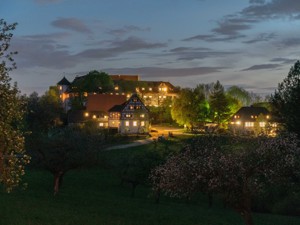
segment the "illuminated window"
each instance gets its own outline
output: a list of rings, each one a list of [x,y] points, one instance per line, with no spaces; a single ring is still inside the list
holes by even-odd
[[[149,96],[149,98],[152,98],[152,96]]]
[[[261,127],[265,127],[266,126],[266,122],[259,122],[259,126]]]
[[[270,119],[270,116],[268,115],[265,117],[268,119]]]
[[[140,117],[143,118],[146,116],[143,114],[141,114]]]
[[[143,98],[147,98],[146,94],[145,96],[144,94]]]
[[[86,92],[84,92],[84,96],[87,97],[88,95],[88,93]]]
[[[167,91],[167,88],[162,88],[163,91]]]
[[[90,116],[89,115],[89,113],[87,112],[83,115],[86,117]]]
[[[125,121],[125,126],[129,126],[129,121]]]
[[[131,114],[126,114],[126,117],[129,118],[131,117]]]
[[[59,86],[59,90],[62,90],[62,86]]]
[[[152,88],[150,86],[149,91],[152,91]]]
[[[254,127],[254,122],[245,122],[245,127]]]
[[[251,118],[254,118],[253,114],[252,116],[251,114]]]
[[[145,122],[143,121],[141,121],[141,126],[145,126]]]
[[[104,126],[104,123],[99,123],[99,126],[102,127]]]
[[[163,96],[163,98],[166,98],[166,96]]]
[[[159,96],[160,99],[162,96]]]
[[[137,126],[137,121],[133,121],[133,126]]]
[[[130,108],[131,110],[134,109],[134,106],[130,105]]]
[[[145,90],[144,86],[143,88],[142,86],[142,90]]]
[[[116,90],[119,90],[119,87],[117,86],[116,85],[114,89]]]
[[[237,121],[236,123],[237,125],[241,125],[241,121]]]
[[[235,114],[234,118],[238,118],[237,117]]]
[[[96,119],[96,115],[92,115],[94,116],[91,118]]]

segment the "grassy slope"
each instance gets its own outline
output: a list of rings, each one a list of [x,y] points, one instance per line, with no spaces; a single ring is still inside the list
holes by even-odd
[[[153,199],[149,197],[149,189],[145,187],[138,187],[135,199],[130,197],[130,187],[120,187],[118,178],[107,170],[95,168],[73,171],[68,173],[65,177],[63,186],[59,195],[55,197],[52,196],[52,177],[48,172],[31,170],[27,172],[26,179],[29,185],[27,191],[20,190],[10,194],[0,193],[0,225],[157,225],[233,225],[243,224],[240,217],[236,213],[229,209],[224,209],[221,205],[215,204],[212,208],[208,208],[206,199],[200,196],[198,200],[188,203],[182,200],[163,198],[160,204],[155,204]],[[274,215],[255,214],[255,221],[257,225],[287,225],[300,224],[300,218],[287,217]],[[123,149],[104,153],[112,156],[128,154],[128,150]],[[131,150],[133,151],[146,150],[153,146],[141,146]]]

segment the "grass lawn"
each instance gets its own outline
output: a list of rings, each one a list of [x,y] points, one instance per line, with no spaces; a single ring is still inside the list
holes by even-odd
[[[164,197],[161,200],[160,204],[155,204],[153,198],[149,197],[150,189],[146,187],[141,186],[137,188],[135,198],[130,197],[131,190],[129,186],[121,186],[120,181],[116,176],[107,169],[99,168],[91,168],[72,171],[65,175],[64,182],[60,192],[57,197],[52,195],[52,185],[53,179],[50,173],[39,170],[28,170],[24,180],[29,184],[27,190],[17,190],[10,194],[0,192],[0,225],[235,225],[244,224],[240,216],[230,209],[224,209],[221,203],[217,203],[209,209],[206,197],[202,196],[192,202]],[[300,218],[266,214],[254,214],[255,225],[296,225],[300,224]],[[131,149],[124,149],[111,151],[105,153],[107,157],[111,157],[129,154],[136,151],[146,151],[154,147],[152,145],[147,145],[138,147]]]

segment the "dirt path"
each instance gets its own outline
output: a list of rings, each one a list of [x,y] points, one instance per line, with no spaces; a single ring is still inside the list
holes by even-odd
[[[127,148],[134,147],[142,145],[149,144],[153,142],[153,138],[147,138],[149,139],[145,139],[134,141],[133,143],[118,145],[109,147],[103,150],[105,151],[117,149],[123,149]]]

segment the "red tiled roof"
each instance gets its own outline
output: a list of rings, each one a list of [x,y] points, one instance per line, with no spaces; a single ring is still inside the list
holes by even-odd
[[[89,95],[87,98],[87,102],[86,109],[88,111],[99,111],[108,112],[109,109],[116,105],[120,105],[126,102],[126,96],[124,95],[119,95],[101,94],[97,94],[93,95]]]

